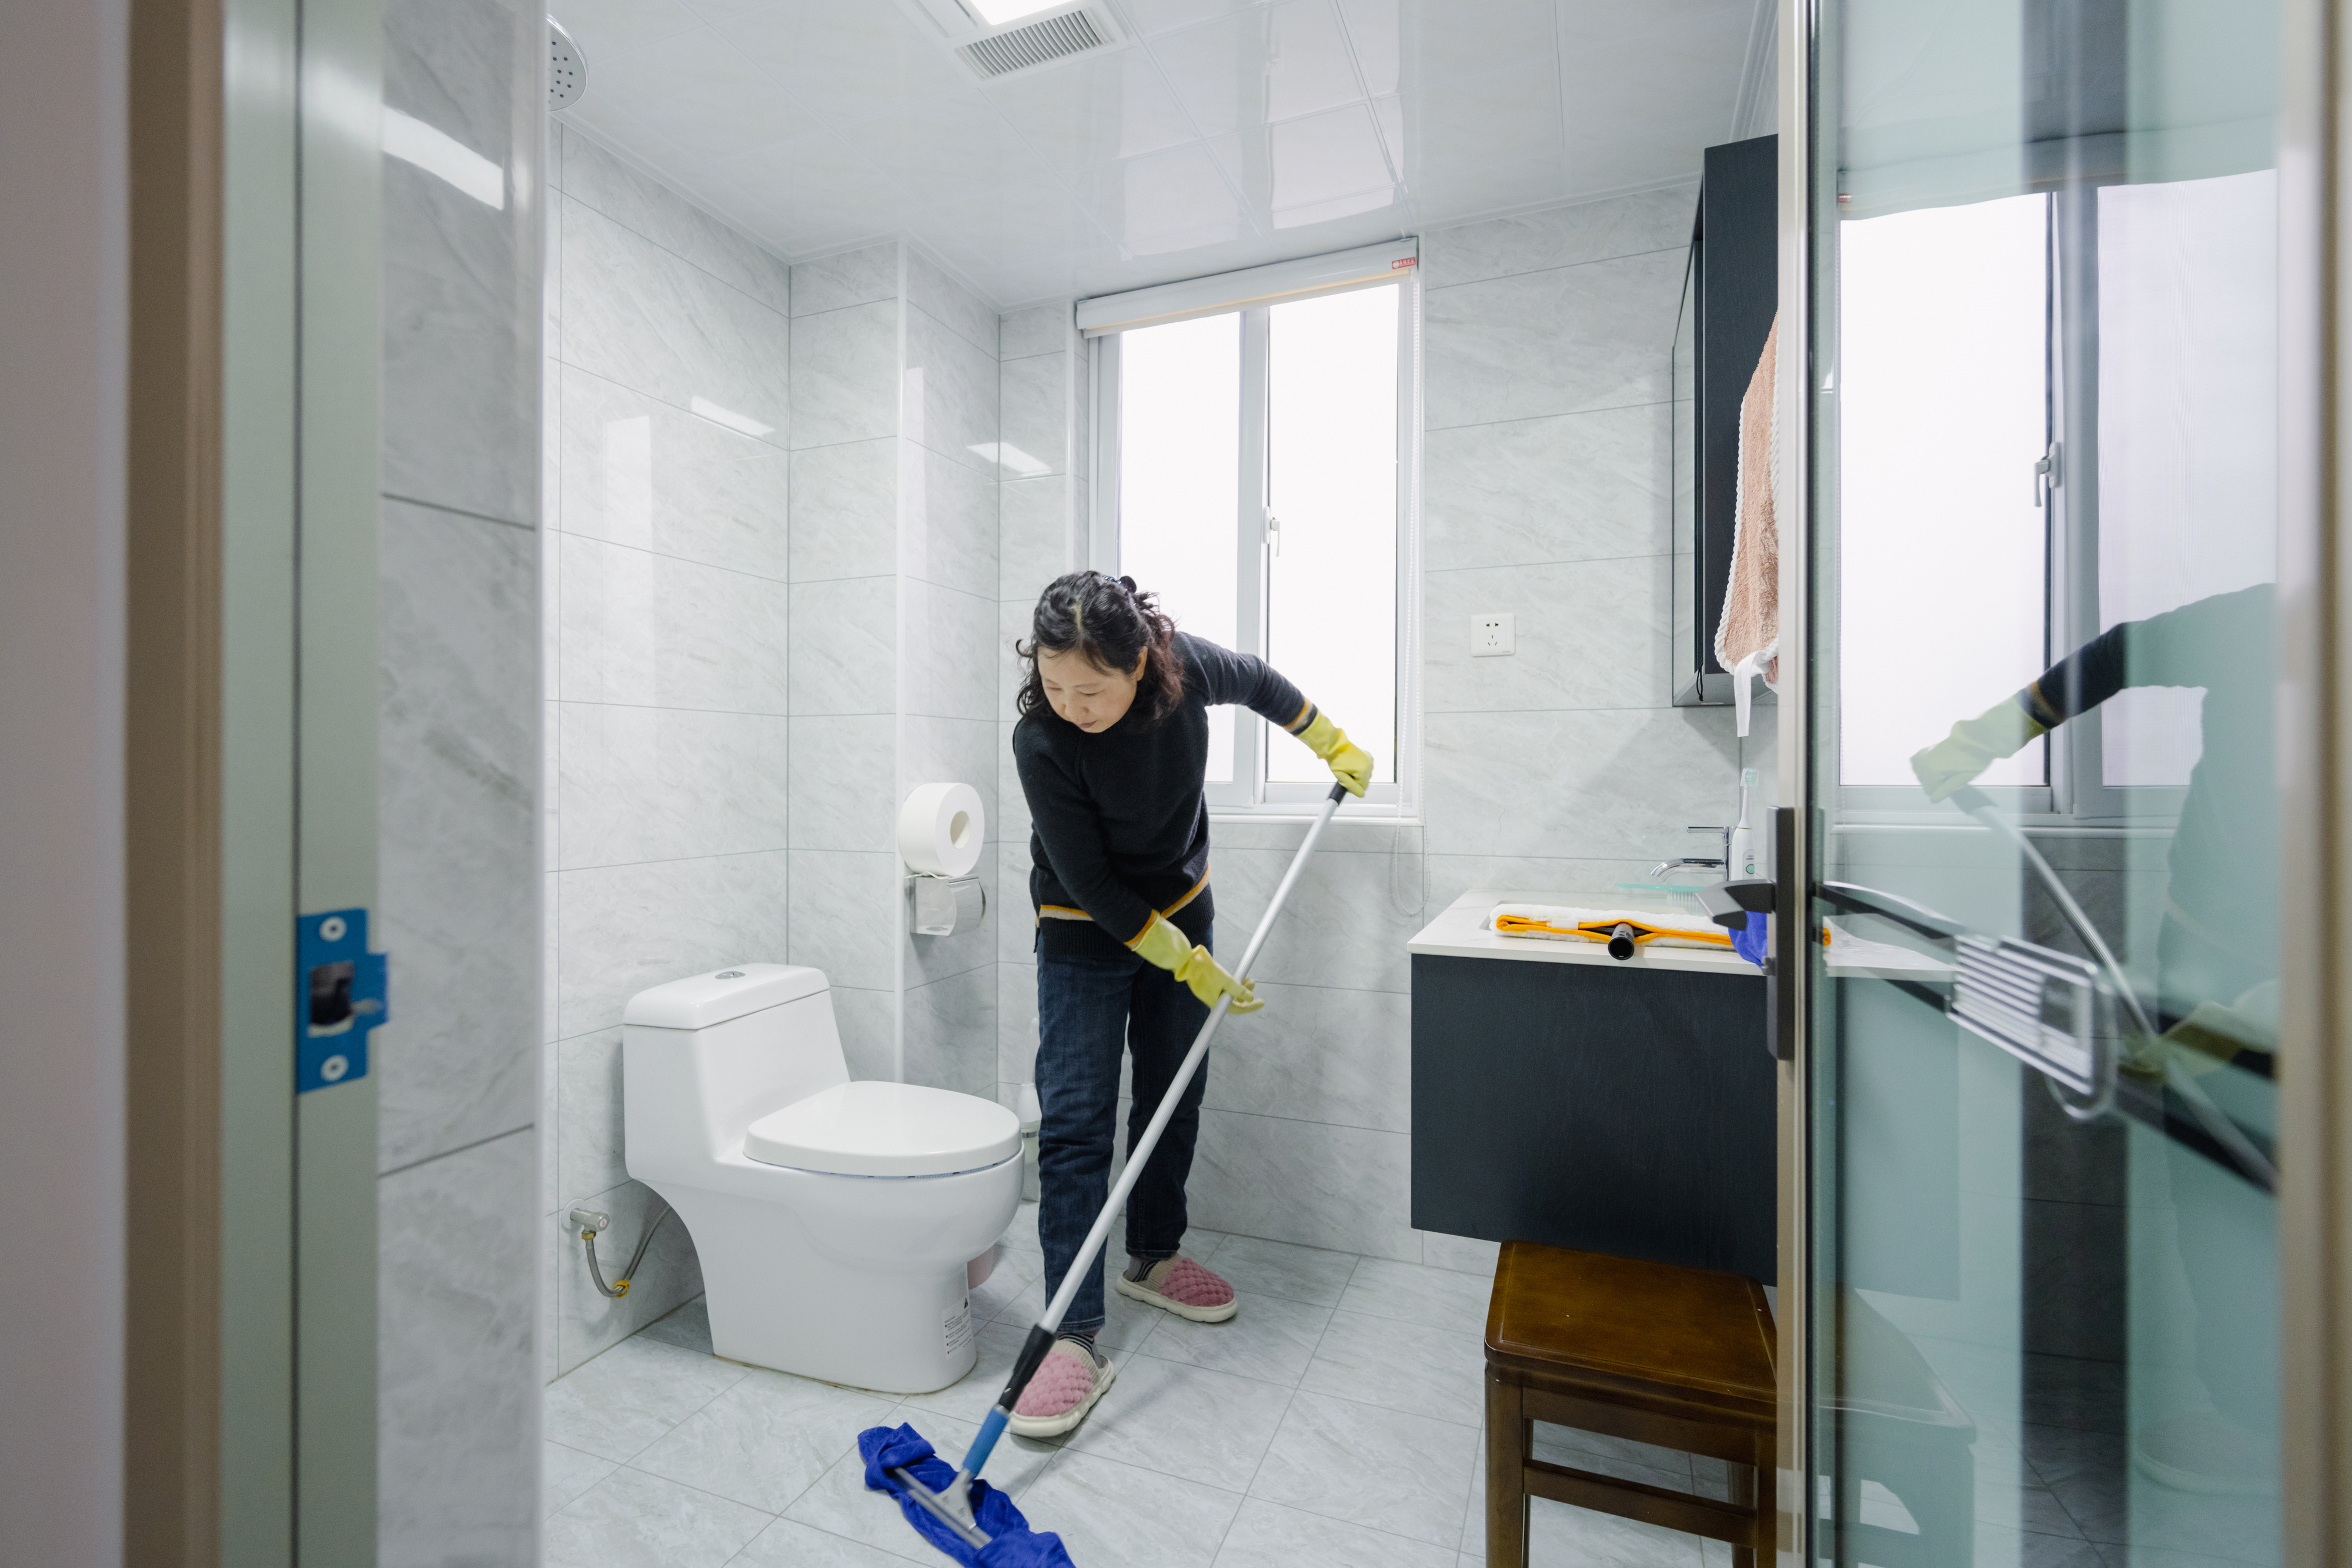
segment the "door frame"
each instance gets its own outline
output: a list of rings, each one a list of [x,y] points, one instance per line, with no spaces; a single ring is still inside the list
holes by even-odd
[[[376,509],[381,347],[380,0],[129,0],[126,153],[129,166],[123,869],[127,1058],[123,1529],[125,1561],[162,1568],[364,1568],[375,1561],[375,1084],[368,1075],[296,1093],[297,914],[373,904],[376,848]]]
[[[2283,857],[2280,1231],[2284,1415],[2283,1562],[2298,1568],[2352,1561],[2352,554],[2344,538],[2352,488],[2352,353],[2344,310],[2352,298],[2352,34],[2341,0],[2285,0],[2281,21],[2285,102],[2281,151],[2281,842],[2308,849]],[[1812,862],[1818,829],[1810,789],[1813,437],[1810,416],[1816,108],[1811,89],[1822,49],[1815,0],[1780,0],[1780,640],[1779,908],[1806,910],[1811,891],[1798,871]],[[1812,1005],[1797,919],[1776,921],[1774,1030],[1783,1051],[1779,1086],[1779,1556],[1785,1568],[1807,1568],[1815,1553],[1809,1414],[1814,1366],[1814,1303],[1811,1294],[1813,1140],[1808,1115]]]

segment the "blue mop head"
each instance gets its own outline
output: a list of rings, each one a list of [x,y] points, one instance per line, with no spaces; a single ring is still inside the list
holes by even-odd
[[[863,1430],[857,1438],[868,1488],[893,1495],[911,1527],[946,1555],[969,1568],[1075,1568],[1058,1535],[1033,1532],[1010,1499],[983,1480],[972,1480],[971,1497],[977,1529],[992,1539],[988,1546],[974,1550],[908,1495],[903,1482],[889,1471],[904,1467],[934,1493],[945,1490],[957,1473],[909,1425],[878,1427]]]

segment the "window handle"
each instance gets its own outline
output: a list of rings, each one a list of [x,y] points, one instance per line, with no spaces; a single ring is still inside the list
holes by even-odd
[[[1273,555],[1278,559],[1281,552],[1281,526],[1278,516],[1268,511],[1266,517],[1266,533]]]

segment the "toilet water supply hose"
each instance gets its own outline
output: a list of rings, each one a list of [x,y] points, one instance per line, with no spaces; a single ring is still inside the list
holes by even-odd
[[[988,1459],[1024,1390],[1055,1342],[1060,1323],[1094,1264],[1118,1214],[1207,1052],[1213,1037],[1232,1004],[1230,996],[1219,997],[1143,1133],[1131,1148],[1124,1168],[1052,1300],[1030,1330],[1004,1388],[986,1416],[961,1465],[943,1493],[932,1493],[905,1468],[891,1472],[908,1487],[910,1496],[976,1549],[989,1542],[975,1526],[970,1504],[970,1485]],[[1335,784],[1310,826],[1233,973],[1245,980],[1313,850],[1346,795],[1345,785]]]
[[[608,1286],[603,1276],[596,1250],[596,1237],[612,1225],[609,1215],[576,1207],[570,1216],[584,1245],[588,1268],[596,1289],[606,1298],[617,1300],[625,1297],[657,1230],[672,1212],[666,1205],[647,1228],[622,1273]]]

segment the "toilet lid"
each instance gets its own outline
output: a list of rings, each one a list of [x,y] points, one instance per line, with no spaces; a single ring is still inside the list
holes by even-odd
[[[746,1133],[743,1153],[755,1162],[826,1174],[899,1177],[942,1175],[993,1166],[1017,1153],[1022,1140],[1019,1120],[1010,1109],[971,1095],[919,1085],[867,1081],[835,1085],[752,1122]]]

